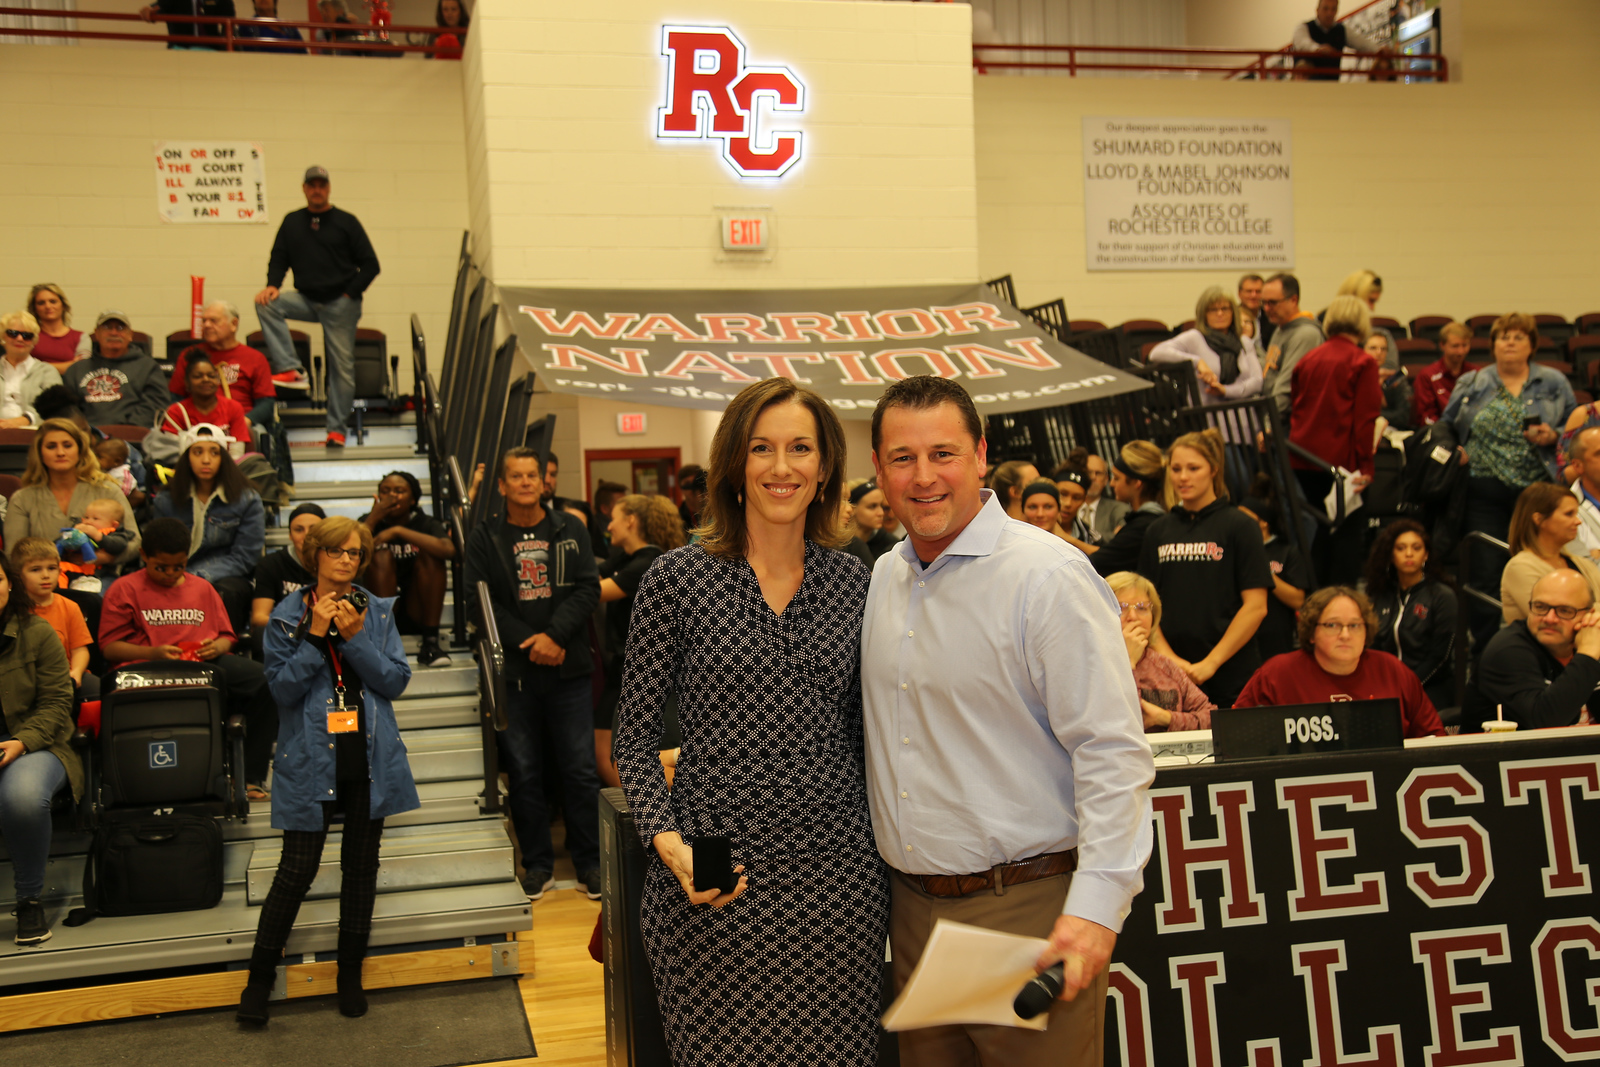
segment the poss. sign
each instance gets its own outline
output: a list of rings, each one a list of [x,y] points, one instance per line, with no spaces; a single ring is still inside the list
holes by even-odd
[[[803,135],[798,131],[769,128],[766,112],[799,113],[805,108],[805,88],[788,67],[747,64],[745,44],[730,28],[717,26],[663,26],[662,52],[667,58],[666,103],[657,111],[656,134],[660,138],[720,140],[722,157],[738,176],[746,178],[777,178],[800,161]]]

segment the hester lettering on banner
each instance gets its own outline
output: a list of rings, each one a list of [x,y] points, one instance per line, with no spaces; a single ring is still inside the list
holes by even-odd
[[[1107,1065],[1126,1067],[1450,1067],[1600,1061],[1600,936],[1587,855],[1600,833],[1600,730],[1578,728],[1520,733],[1513,739],[1431,739],[1397,750],[1332,753],[1160,769],[1150,794],[1155,832],[1145,891],[1135,899],[1117,942],[1104,1035]],[[1389,880],[1404,881],[1411,892],[1388,894]],[[1277,806],[1258,810],[1255,800],[1275,795]]]

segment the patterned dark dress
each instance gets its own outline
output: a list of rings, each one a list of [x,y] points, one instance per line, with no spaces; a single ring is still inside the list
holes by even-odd
[[[870,574],[856,558],[807,542],[802,585],[781,615],[773,614],[747,561],[713,556],[693,544],[657,559],[637,593],[626,650],[622,700],[614,748],[628,799],[651,861],[644,888],[641,923],[674,1064],[876,1064],[877,1019],[888,910],[887,875],[874,843],[865,790],[858,638]],[[675,830],[691,841],[696,834],[727,834],[749,881],[746,894],[722,909],[689,905],[682,888],[651,846],[655,834]],[[672,792],[666,790],[657,750],[663,700],[676,687],[682,742]]]

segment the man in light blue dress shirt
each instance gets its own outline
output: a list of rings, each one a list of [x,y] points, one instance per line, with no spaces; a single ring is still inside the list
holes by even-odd
[[[902,1032],[899,1052],[906,1067],[979,1063],[1007,1067],[1101,1065],[1107,963],[1151,851],[1151,813],[1147,793],[1154,771],[1121,632],[1118,603],[1083,553],[1050,533],[1008,518],[993,494],[980,488],[987,454],[976,409],[961,385],[927,375],[898,382],[883,395],[873,416],[872,439],[877,479],[908,538],[877,561],[865,610],[861,664],[870,804],[878,849],[892,870],[891,946],[897,990],[908,979],[938,918],[1051,940],[1039,966],[1065,960],[1066,984],[1044,1032],[997,1026],[945,1026]]]

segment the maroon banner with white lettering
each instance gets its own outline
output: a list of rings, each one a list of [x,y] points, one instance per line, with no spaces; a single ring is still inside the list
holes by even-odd
[[[1593,894],[1600,852],[1600,732],[1587,729],[1413,748],[1398,752],[1338,754],[1161,770],[1152,791],[1156,847],[1114,955],[1107,1015],[1107,1063],[1129,1067],[1425,1067],[1600,1062],[1600,926]]]
[[[879,396],[891,382],[913,375],[934,374],[962,381],[983,415],[1057,406],[1149,388],[1149,383],[1101,363],[1060,342],[986,287],[978,284],[829,290],[609,290],[500,288],[499,301],[512,312],[513,327],[545,386],[552,391],[671,406],[721,410],[744,385],[781,375],[814,388],[845,418],[869,418]]]

